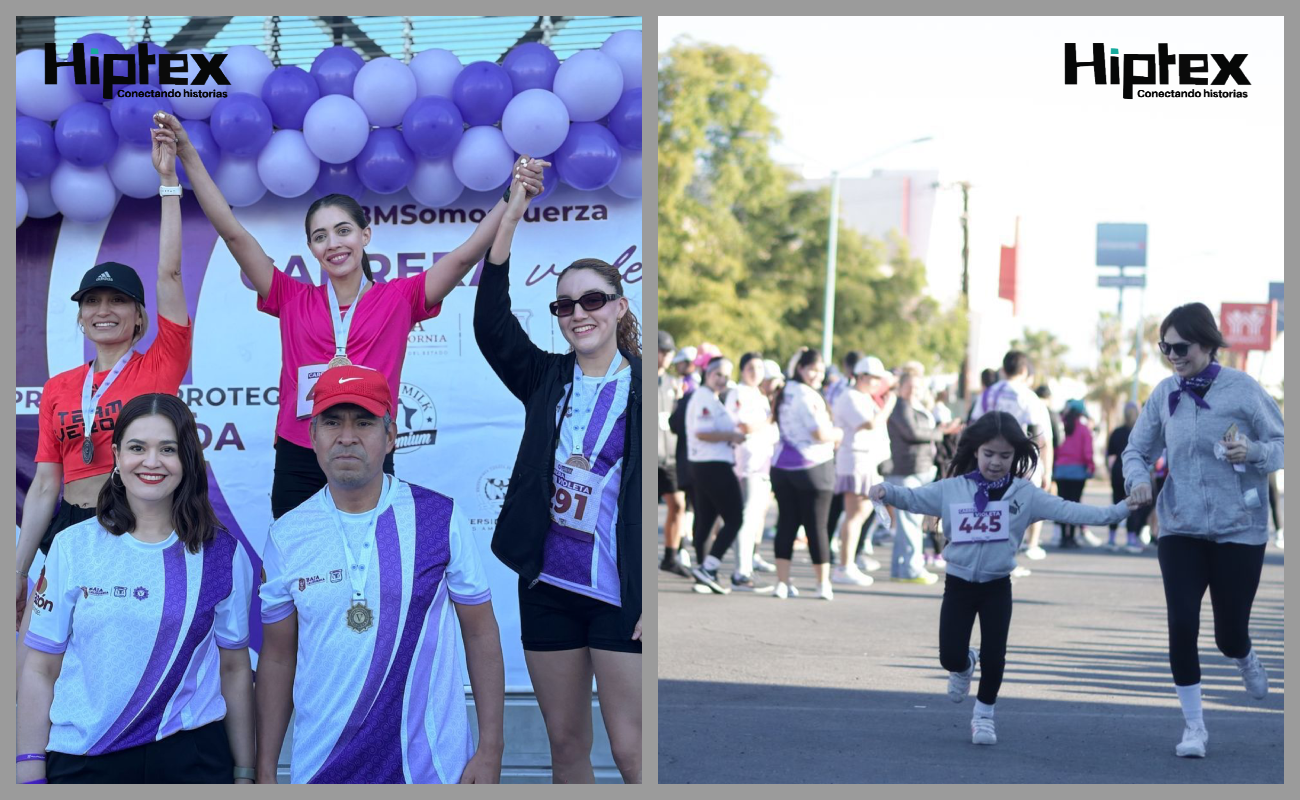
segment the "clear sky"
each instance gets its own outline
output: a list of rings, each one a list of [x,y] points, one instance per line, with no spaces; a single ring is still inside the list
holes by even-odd
[[[971,181],[972,305],[995,295],[999,244],[1012,244],[1015,217],[1021,217],[1019,325],[1050,329],[1071,346],[1070,363],[1092,364],[1096,314],[1116,307],[1117,290],[1096,287],[1095,242],[1097,222],[1145,222],[1150,226],[1146,314],[1162,314],[1179,303],[1200,300],[1217,312],[1221,302],[1266,302],[1269,281],[1283,280],[1283,23],[1281,18],[1080,17],[992,18],[659,17],[659,51],[680,36],[738,47],[765,57],[775,73],[766,101],[776,114],[783,141],[772,153],[783,163],[805,164],[805,177],[818,177],[899,142],[923,136],[935,137],[847,173],[848,177],[868,175],[872,169],[938,169],[942,182]],[[1249,98],[1122,98],[1120,86],[1095,86],[1088,68],[1075,86],[1064,85],[1064,45],[1070,41],[1090,55],[1093,41],[1126,53],[1154,53],[1162,41],[1172,53],[1249,54],[1241,66],[1252,85],[1211,88],[1248,90]],[[954,299],[960,283],[960,199],[957,191],[940,191],[931,234],[930,292],[946,302]],[[1138,292],[1125,291],[1125,319],[1137,319]],[[1268,356],[1268,378],[1281,378],[1281,351]],[[816,153],[821,165],[802,156]]]

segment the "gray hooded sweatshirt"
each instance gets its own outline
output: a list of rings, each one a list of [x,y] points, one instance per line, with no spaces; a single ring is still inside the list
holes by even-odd
[[[1162,451],[1167,450],[1168,477],[1155,504],[1161,533],[1208,538],[1221,543],[1266,544],[1268,539],[1268,473],[1284,468],[1284,429],[1279,406],[1253,378],[1237,370],[1224,366],[1203,397],[1210,409],[1199,407],[1185,390],[1179,398],[1175,413],[1170,414],[1168,397],[1179,388],[1176,375],[1162,381],[1151,394],[1132,432],[1122,458],[1127,491],[1150,481],[1149,470]],[[1235,422],[1239,433],[1250,441],[1244,473],[1235,471],[1232,464],[1215,457],[1214,446]]]

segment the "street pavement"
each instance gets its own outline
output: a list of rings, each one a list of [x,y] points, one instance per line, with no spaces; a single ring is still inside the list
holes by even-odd
[[[812,598],[814,583],[806,550],[795,552],[794,580],[803,595],[783,601],[749,593],[698,595],[688,579],[658,572],[659,781],[672,783],[1282,783],[1283,773],[1283,554],[1270,542],[1250,627],[1255,646],[1270,675],[1270,694],[1260,702],[1247,697],[1234,664],[1215,649],[1208,596],[1203,607],[1200,644],[1209,757],[1195,761],[1173,755],[1184,728],[1167,661],[1165,607],[1154,545],[1140,556],[1095,549],[1059,551],[1049,545],[1044,561],[1020,560],[1033,574],[1016,580],[1005,677],[997,705],[997,746],[971,745],[969,724],[977,682],[963,705],[946,698],[947,674],[938,663],[938,619],[943,585],[893,584],[887,579],[890,544],[876,545],[876,558],[885,563],[871,588],[836,586],[833,602]],[[1110,496],[1089,491],[1084,501],[1103,506]],[[1044,541],[1055,542],[1054,525],[1045,522]],[[719,574],[729,574],[733,563],[729,554]],[[770,539],[762,552],[773,559]],[[1104,540],[1106,528],[1092,528]]]

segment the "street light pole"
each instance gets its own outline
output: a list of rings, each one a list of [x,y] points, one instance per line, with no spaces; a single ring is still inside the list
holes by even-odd
[[[969,219],[968,213],[970,182],[963,181],[958,184],[962,192],[962,213],[961,217],[963,244],[962,249],[962,269],[961,300],[963,309],[969,318]],[[969,340],[963,353],[958,384],[958,398],[962,401],[966,400],[969,366]]]
[[[835,291],[839,206],[840,172],[836,170],[831,172],[831,198],[826,275],[822,356],[827,365],[832,363],[832,344],[835,306]]]

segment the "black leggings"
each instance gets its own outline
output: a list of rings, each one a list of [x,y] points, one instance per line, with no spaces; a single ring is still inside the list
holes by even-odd
[[[693,538],[698,560],[702,566],[704,560],[709,536],[718,517],[722,518],[723,524],[708,554],[720,559],[736,539],[742,523],[743,501],[740,484],[731,462],[690,462],[692,477],[692,489],[696,505],[693,527]]]
[[[1154,504],[1149,504],[1130,512],[1126,522],[1127,533],[1134,535],[1139,534],[1144,526],[1146,526]],[[1117,503],[1124,500],[1127,496],[1123,483],[1112,482],[1112,502]],[[1112,524],[1108,527],[1112,533],[1117,530],[1118,524]]]
[[[940,658],[943,668],[950,672],[964,672],[969,665],[968,652],[975,619],[979,618],[981,634],[979,663],[980,677],[977,699],[990,706],[996,702],[1005,669],[1007,641],[1012,612],[1011,580],[1010,576],[984,583],[969,582],[950,574],[945,577],[945,586],[940,615]]]
[[[806,469],[796,470],[771,468],[772,487],[778,504],[778,514],[775,555],[779,559],[791,559],[798,529],[802,525],[807,535],[809,552],[813,565],[827,564],[830,560],[827,521],[833,496],[834,476],[834,461],[829,461]]]
[[[273,519],[277,519],[296,507],[326,486],[328,480],[320,467],[314,450],[302,447],[277,436],[274,444],[275,458],[271,496]],[[387,453],[382,470],[389,475],[395,475],[394,453]]]
[[[1063,479],[1059,478],[1055,480],[1058,490],[1058,496],[1065,500],[1076,503],[1080,502],[1086,482],[1084,479]],[[1078,526],[1070,524],[1060,524],[1062,543],[1073,540]]]
[[[1200,683],[1201,674],[1197,650],[1202,599],[1208,586],[1212,603],[1216,645],[1223,654],[1231,658],[1244,658],[1251,650],[1251,640],[1248,631],[1251,609],[1261,575],[1265,545],[1217,543],[1207,539],[1176,535],[1160,535],[1158,553],[1167,605],[1170,664],[1176,686],[1188,686]]]

